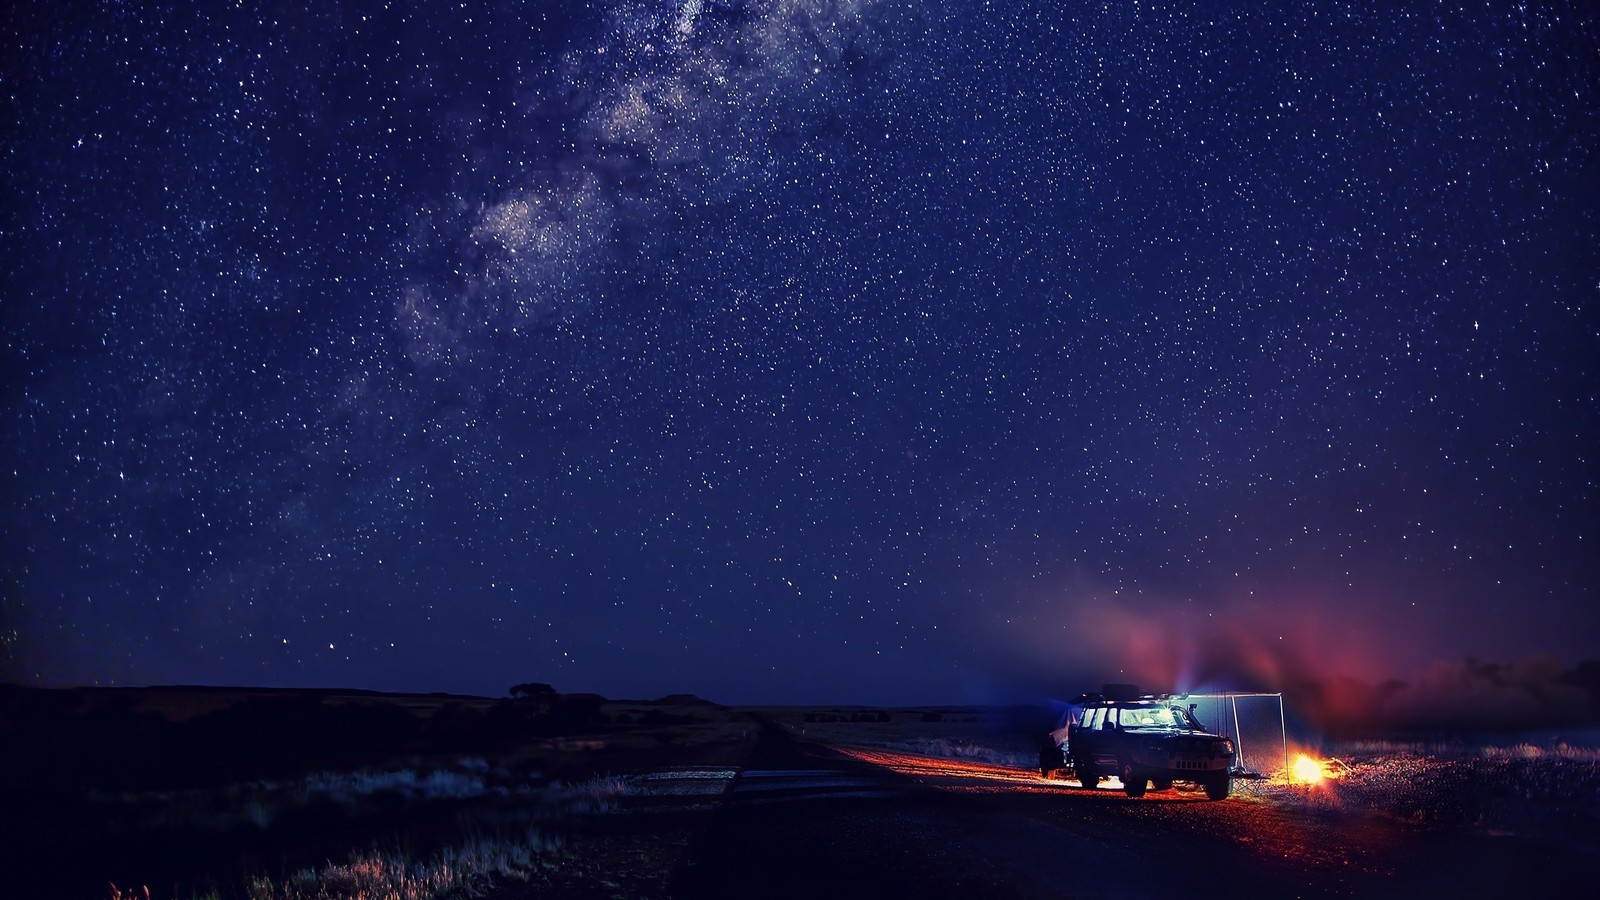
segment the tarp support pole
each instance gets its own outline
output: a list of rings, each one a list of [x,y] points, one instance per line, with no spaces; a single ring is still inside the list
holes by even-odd
[[[1238,759],[1237,763],[1240,768],[1245,768],[1247,764],[1244,753],[1242,735],[1242,731],[1239,724],[1237,706],[1237,696],[1230,696],[1229,700],[1232,708],[1234,730],[1233,734],[1238,748]]]
[[[1286,780],[1290,779],[1286,713],[1282,692],[1223,692],[1210,692],[1184,693],[1181,697],[1217,701],[1219,705],[1215,708],[1215,733],[1224,734],[1225,718],[1221,702],[1229,702],[1232,715],[1234,737],[1236,741],[1239,767],[1247,769],[1242,729],[1238,714],[1237,703],[1238,698],[1277,698],[1279,702],[1280,728],[1283,757],[1283,773]],[[1206,711],[1212,711],[1213,707],[1207,706]],[[1258,773],[1253,773],[1258,777],[1266,777]],[[1204,717],[1197,714],[1203,721]]]
[[[1278,696],[1280,708],[1280,724],[1283,743],[1283,770],[1286,783],[1290,778],[1289,758],[1289,753],[1287,744],[1286,727],[1286,719],[1282,694],[1279,692]]]

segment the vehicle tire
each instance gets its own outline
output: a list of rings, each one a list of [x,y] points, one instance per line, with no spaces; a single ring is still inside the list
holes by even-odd
[[[1048,780],[1052,778],[1055,772],[1062,767],[1064,761],[1062,751],[1054,745],[1050,745],[1041,748],[1039,762],[1039,766],[1041,778]]]
[[[1173,783],[1171,779],[1153,779],[1151,786],[1151,790],[1158,792],[1169,790],[1173,787]]]
[[[1205,789],[1208,800],[1219,801],[1227,798],[1231,790],[1231,776],[1225,774],[1220,777],[1214,778],[1205,782]]]
[[[1145,794],[1148,783],[1148,779],[1137,773],[1132,765],[1126,762],[1122,764],[1120,776],[1123,784],[1124,790],[1128,797],[1136,799],[1141,797]]]
[[[1075,771],[1083,788],[1090,790],[1096,789],[1099,779],[1098,775],[1093,768],[1085,765],[1075,765]]]

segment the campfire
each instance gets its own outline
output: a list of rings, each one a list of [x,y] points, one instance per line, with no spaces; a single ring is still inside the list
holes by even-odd
[[[1289,773],[1289,779],[1292,783],[1310,786],[1341,777],[1350,771],[1349,766],[1337,759],[1321,759],[1305,753],[1297,754]]]

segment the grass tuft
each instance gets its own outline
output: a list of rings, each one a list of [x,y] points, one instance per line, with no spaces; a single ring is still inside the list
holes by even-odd
[[[299,870],[278,881],[264,875],[248,878],[245,896],[250,900],[429,900],[480,895],[497,879],[527,880],[543,858],[562,848],[562,840],[534,828],[514,838],[476,835],[418,861],[404,853],[372,851],[352,855],[348,861]],[[221,900],[216,894],[199,900]],[[115,900],[134,900],[130,894]]]

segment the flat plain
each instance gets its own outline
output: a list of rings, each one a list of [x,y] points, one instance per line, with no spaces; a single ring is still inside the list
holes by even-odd
[[[1128,799],[1113,779],[1090,791],[1068,777],[1041,778],[1036,753],[1053,713],[1028,707],[727,707],[685,694],[631,701],[531,689],[509,698],[204,688],[37,690],[10,688],[0,695],[0,730],[9,756],[0,789],[15,821],[30,823],[9,841],[3,870],[12,896],[197,898],[590,897],[814,896],[819,890],[854,896],[1147,897],[1180,876],[1189,895],[1331,896],[1447,896],[1492,888],[1566,890],[1600,863],[1600,743],[1594,733],[1377,738],[1311,747],[1324,776],[1308,784],[1269,764],[1261,779],[1236,781],[1232,798],[1215,803],[1185,786]]]

